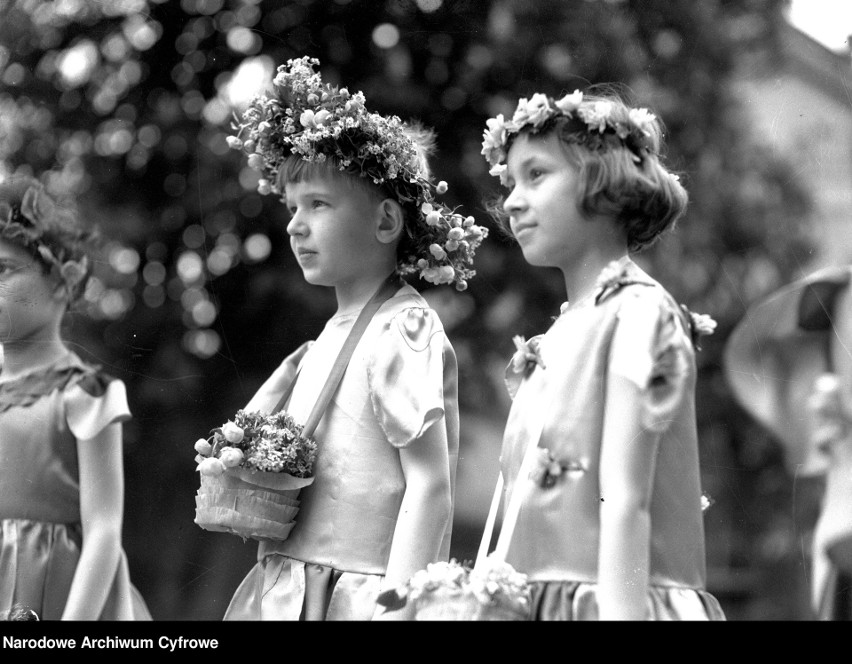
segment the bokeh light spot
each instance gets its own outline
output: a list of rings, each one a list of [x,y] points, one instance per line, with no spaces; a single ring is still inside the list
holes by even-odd
[[[243,252],[245,257],[248,262],[259,262],[264,260],[271,254],[271,242],[268,236],[264,234],[256,233],[246,238],[243,248]]]
[[[400,33],[398,29],[395,25],[388,23],[381,23],[375,27],[372,33],[372,40],[379,48],[388,49],[392,48],[397,45],[400,39]]]

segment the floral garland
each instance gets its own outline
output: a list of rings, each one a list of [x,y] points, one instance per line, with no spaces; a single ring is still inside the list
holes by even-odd
[[[51,228],[63,222],[54,218],[62,214],[55,204],[45,192],[41,184],[35,182],[24,190],[20,205],[11,204],[7,201],[0,201],[0,237],[35,249],[41,259],[64,284],[70,301],[80,293],[89,273],[89,261],[86,255],[80,256],[77,260],[73,259],[69,250],[56,242],[51,242]]]
[[[593,150],[602,150],[608,147],[624,146],[631,151],[634,161],[639,162],[651,153],[651,133],[649,128],[657,117],[644,108],[630,108],[625,116],[619,117],[614,102],[607,100],[584,100],[582,91],[577,90],[557,100],[537,92],[529,99],[521,98],[510,121],[501,114],[487,120],[484,132],[481,153],[489,163],[491,175],[500,178],[502,184],[506,184],[506,162],[509,146],[513,137],[525,129],[537,133],[550,126],[552,121],[561,116],[572,122],[570,129],[573,139]]]
[[[294,154],[309,162],[324,162],[331,156],[342,171],[353,171],[388,191],[403,205],[415,209],[417,228],[411,233],[413,244],[412,254],[399,261],[398,270],[402,275],[418,272],[420,277],[433,284],[454,284],[458,290],[465,290],[469,279],[475,275],[472,265],[475,251],[489,232],[486,228],[476,225],[473,216],[463,216],[437,202],[434,195],[447,193],[447,184],[441,180],[435,187],[421,164],[421,158],[408,126],[396,116],[384,116],[366,111],[364,94],[324,83],[314,67],[319,66],[319,59],[303,57],[279,66],[273,82],[273,94],[255,96],[233,127],[235,135],[228,137],[228,145],[248,155],[248,165],[263,175],[258,184],[258,193],[285,196],[276,183],[278,170],[287,157]]]

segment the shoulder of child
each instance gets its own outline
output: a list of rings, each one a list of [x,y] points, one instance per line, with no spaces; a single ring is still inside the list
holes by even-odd
[[[125,383],[120,379],[104,371],[100,367],[81,363],[82,372],[79,377],[65,389],[64,396],[66,418],[69,428],[77,439],[86,440],[93,438],[109,424],[130,420],[131,415],[128,403]]]
[[[385,325],[368,365],[367,372],[371,400],[374,411],[390,443],[396,447],[406,447],[444,414],[443,394],[445,378],[445,338],[443,326],[435,311],[427,306],[405,306],[392,314]]]
[[[658,320],[658,329],[661,324],[673,324],[681,330],[690,341],[695,350],[701,350],[701,338],[713,334],[717,323],[711,316],[693,311],[686,305],[678,302],[671,293],[658,283],[653,282],[650,287],[641,288],[637,287],[625,289],[625,297],[619,308],[619,316],[622,320],[633,319]]]

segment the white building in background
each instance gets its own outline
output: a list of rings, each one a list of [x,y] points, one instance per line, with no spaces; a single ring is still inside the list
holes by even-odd
[[[741,67],[735,89],[754,124],[754,137],[791,159],[812,194],[813,208],[810,223],[818,253],[809,264],[801,266],[803,274],[828,265],[852,262],[852,58],[849,53],[836,53],[792,26],[784,24],[782,33],[780,57],[767,62],[759,58],[746,60]]]

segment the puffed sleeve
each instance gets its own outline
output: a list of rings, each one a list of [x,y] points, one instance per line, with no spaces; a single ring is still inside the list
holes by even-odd
[[[641,426],[647,430],[662,432],[668,427],[687,392],[692,364],[690,360],[694,352],[680,312],[656,289],[643,288],[627,292],[618,314],[618,322],[613,339],[610,357],[610,372],[628,379],[638,387],[643,400]]]
[[[120,380],[102,372],[85,373],[82,378],[65,390],[64,397],[67,422],[70,430],[78,440],[88,440],[95,437],[110,424],[129,420],[131,416],[128,404],[125,383]]]
[[[395,315],[382,332],[374,354],[368,362],[367,375],[373,410],[389,442],[396,447],[405,447],[420,436],[433,424],[444,416],[443,383],[443,358],[445,335],[440,321],[432,310],[423,308],[408,308]]]

